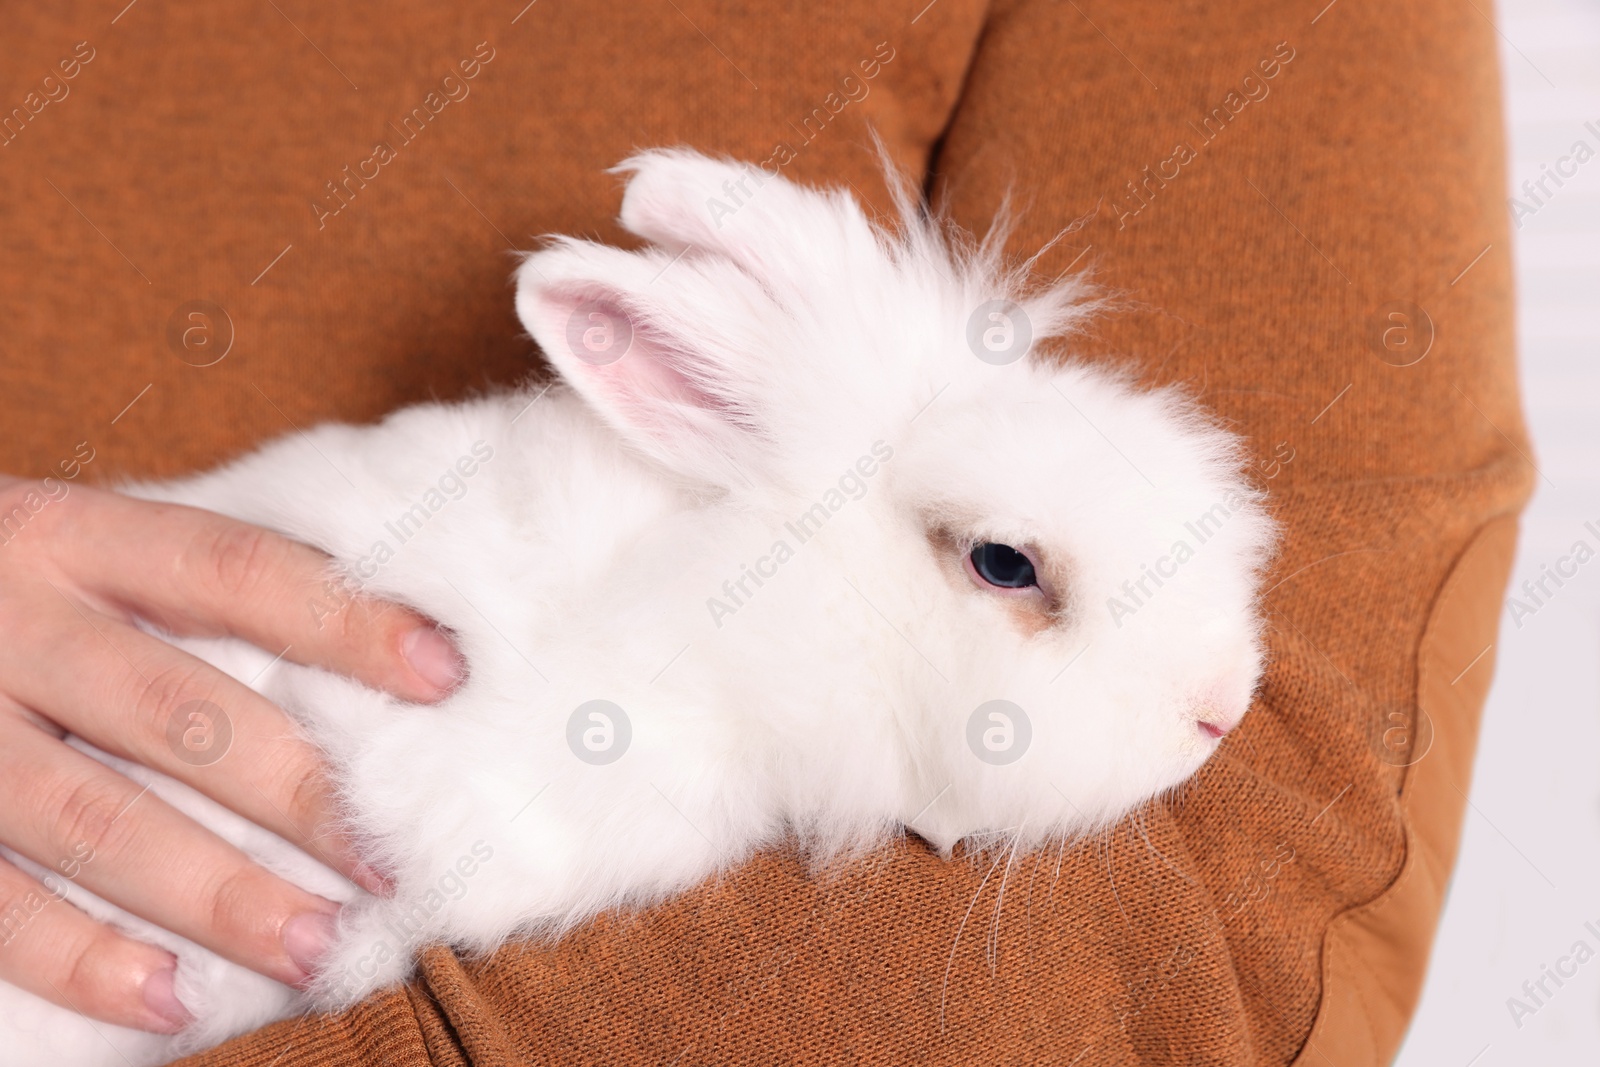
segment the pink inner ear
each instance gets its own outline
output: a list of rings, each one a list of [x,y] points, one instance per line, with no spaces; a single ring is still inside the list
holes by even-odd
[[[613,290],[586,286],[551,292],[545,299],[558,336],[564,339],[566,351],[554,355],[563,374],[578,387],[606,403],[631,427],[663,442],[686,433],[716,438],[716,423],[754,430],[749,414],[715,386],[717,363],[709,350],[714,340],[692,338]]]

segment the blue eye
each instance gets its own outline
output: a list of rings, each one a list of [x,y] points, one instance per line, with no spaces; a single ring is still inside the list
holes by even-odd
[[[1001,589],[1020,589],[1039,585],[1034,567],[1026,555],[1010,546],[996,543],[979,543],[971,550],[970,559],[974,571],[984,582]]]

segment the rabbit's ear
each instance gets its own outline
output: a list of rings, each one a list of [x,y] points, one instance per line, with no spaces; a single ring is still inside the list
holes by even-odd
[[[774,350],[774,308],[758,285],[732,265],[690,256],[690,262],[658,250],[631,253],[597,244],[563,238],[527,258],[518,272],[517,310],[522,321],[560,375],[610,424],[640,451],[689,479],[728,488],[750,484],[748,473],[764,454],[770,436],[756,412],[758,391],[764,368],[755,363]]]
[[[846,192],[807,188],[751,165],[713,159],[685,149],[658,149],[637,153],[614,169],[630,176],[619,216],[624,228],[674,252],[689,246],[727,256],[757,278],[770,282],[802,283],[815,279],[819,270],[833,275],[853,261],[876,262],[882,257],[879,239],[859,206]]]

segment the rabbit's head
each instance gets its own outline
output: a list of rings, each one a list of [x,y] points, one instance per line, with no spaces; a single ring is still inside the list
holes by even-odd
[[[1259,496],[1244,480],[1241,445],[1175,390],[1140,391],[1114,373],[1043,356],[1040,342],[1068,334],[1096,305],[1077,280],[1037,288],[1001,258],[1002,233],[975,244],[921,213],[902,184],[891,177],[900,210],[894,228],[874,224],[851,197],[677,149],[633,156],[620,221],[649,244],[632,252],[562,237],[526,260],[518,275],[518,312],[557,370],[623,438],[674,476],[805,535],[827,529],[829,549],[903,661],[881,680],[911,768],[903,818],[942,849],[978,831],[1006,832],[1030,839],[1102,825],[1193,773],[1245,714],[1262,668],[1256,582],[1274,537]]]

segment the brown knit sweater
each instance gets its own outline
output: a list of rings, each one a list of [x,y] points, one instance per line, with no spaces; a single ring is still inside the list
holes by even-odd
[[[278,1023],[190,1062],[210,1065],[441,1064],[1381,1064],[1392,1058],[1417,995],[1456,846],[1517,512],[1532,484],[1515,384],[1495,33],[1470,5],[1441,0],[1202,4],[1141,0],[772,4],[540,2],[181,4],[115,1],[17,5],[7,14],[0,86],[0,470],[36,476],[89,451],[83,479],[178,475],[319,419],[369,420],[405,403],[521,381],[541,366],[513,317],[507,252],[551,231],[618,239],[619,180],[604,171],[636,147],[678,143],[778,166],[798,180],[843,181],[883,206],[868,128],[968,226],[981,230],[1010,190],[1024,215],[1012,245],[1024,254],[1079,219],[1040,267],[1092,266],[1131,306],[1101,324],[1089,350],[1153,382],[1186,381],[1247,436],[1287,536],[1266,599],[1273,661],[1252,714],[1189,788],[1097,842],[1006,863],[940,862],[914,839],[820,879],[779,850],[648,913],[607,916],[557,943],[516,944],[480,961],[431,949],[417,980],[339,1015]]]

